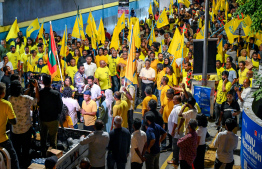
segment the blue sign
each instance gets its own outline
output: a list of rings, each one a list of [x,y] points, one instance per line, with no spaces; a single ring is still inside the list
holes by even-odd
[[[243,112],[242,118],[242,129],[241,148],[241,168],[244,169],[261,169],[262,167],[262,127],[249,118],[245,112]]]
[[[209,87],[200,86],[194,85],[194,97],[199,106],[201,110],[201,114],[202,113],[209,117],[210,115],[210,106],[211,106],[210,104],[211,88]]]

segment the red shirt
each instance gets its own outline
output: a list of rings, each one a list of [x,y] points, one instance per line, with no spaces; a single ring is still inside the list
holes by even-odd
[[[111,40],[111,36],[107,31],[105,34],[106,38],[110,41]]]
[[[156,13],[154,17],[155,17],[155,20],[159,20],[158,19],[160,15],[156,15]]]
[[[195,158],[196,158],[197,152],[197,134],[195,131],[191,133],[189,133],[183,137],[179,139],[177,143],[178,147],[180,147],[179,160],[185,160],[188,164],[188,165],[192,166],[193,163]]]

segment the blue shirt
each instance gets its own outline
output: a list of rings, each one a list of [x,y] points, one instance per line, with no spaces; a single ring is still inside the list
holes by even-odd
[[[159,125],[155,123],[153,123],[149,125],[146,132],[147,138],[147,142],[149,146],[151,140],[155,140],[155,142],[153,146],[152,146],[150,150],[150,154],[156,154],[160,153],[160,149],[159,144],[160,135],[162,135],[166,133],[166,131]]]

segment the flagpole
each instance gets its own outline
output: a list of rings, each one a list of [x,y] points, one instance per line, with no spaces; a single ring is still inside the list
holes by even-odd
[[[207,84],[207,66],[208,62],[207,64],[208,56],[208,31],[209,27],[208,23],[209,21],[209,17],[205,17],[205,25],[204,30],[205,28],[204,36],[203,53],[203,59],[202,76],[202,86],[206,86]],[[208,3],[209,1],[207,0],[205,0],[205,16],[208,16],[209,11],[208,8],[209,10]]]
[[[66,59],[67,45],[67,25],[65,25],[65,49],[63,50],[65,50],[64,54],[65,52],[64,61],[64,68],[66,64]]]
[[[151,35],[152,31],[150,31],[150,33],[147,39],[148,40]],[[156,22],[153,28],[151,29],[154,29],[156,25],[157,22]]]
[[[56,54],[58,64],[61,78],[62,84],[64,88],[63,82],[63,80],[62,73],[60,63],[58,56],[58,54]],[[50,25],[52,25],[51,22],[50,20]]]

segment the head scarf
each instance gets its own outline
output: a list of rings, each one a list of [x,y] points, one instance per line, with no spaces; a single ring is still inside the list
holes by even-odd
[[[43,63],[42,65],[39,65],[39,61],[42,60],[44,63],[43,59],[44,58],[39,58],[37,66],[38,68],[42,68],[46,65]]]
[[[108,116],[111,117],[112,117],[111,113],[112,109],[112,106],[114,99],[112,90],[108,89],[106,90],[105,91],[105,99],[106,105],[108,109]]]

